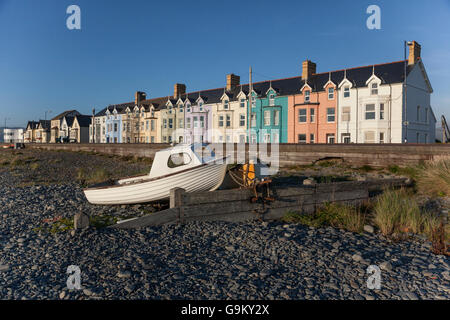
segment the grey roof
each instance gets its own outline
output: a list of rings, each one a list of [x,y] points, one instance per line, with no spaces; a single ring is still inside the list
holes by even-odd
[[[51,121],[49,120],[39,120],[38,125],[40,125],[43,129],[48,130],[50,130]]]
[[[76,110],[67,110],[51,119],[52,120],[59,120],[65,117],[66,116],[73,116],[81,114]]]
[[[382,84],[403,83],[405,67],[406,66],[407,76],[413,67],[408,65],[408,60],[394,62],[353,68],[315,74],[310,77],[307,82],[315,92],[322,91],[325,84],[330,80],[337,85],[343,80],[345,73],[347,79],[352,82],[355,87],[362,87],[366,86],[366,81],[371,77],[372,73],[382,80]],[[271,86],[279,95],[284,96],[298,93],[305,83],[301,76],[265,81],[253,83],[253,89],[261,97],[265,97],[267,91]],[[180,96],[183,100],[188,99],[193,102],[197,100],[200,95],[207,105],[208,104],[221,102],[219,101],[225,91],[232,102],[237,100],[238,94],[242,91],[247,95],[249,91],[249,84],[242,84],[228,91],[224,88],[219,88],[186,93]],[[178,100],[170,96],[144,100],[140,103],[145,106],[152,104],[158,109],[166,109],[165,103],[169,100],[175,105]],[[105,115],[106,108],[95,115],[98,116]],[[134,105],[134,102],[119,105],[119,106],[128,105]]]
[[[68,127],[71,127],[73,123],[74,119],[74,117],[67,116],[66,118],[65,116],[66,122]]]
[[[91,116],[87,115],[78,115],[74,118],[76,118],[80,127],[89,127],[89,126],[91,123]]]
[[[29,129],[37,129],[37,128],[39,124],[39,122],[35,121],[28,121],[27,126],[26,128]]]

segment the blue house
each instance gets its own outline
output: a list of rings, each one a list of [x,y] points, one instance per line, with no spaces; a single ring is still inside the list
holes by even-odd
[[[106,108],[105,115],[106,118],[105,123],[106,130],[105,131],[106,143],[122,143],[122,114],[126,108],[122,105],[111,105]]]

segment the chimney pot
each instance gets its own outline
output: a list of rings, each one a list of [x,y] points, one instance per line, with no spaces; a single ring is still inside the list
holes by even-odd
[[[227,77],[227,85],[226,87],[227,91],[231,91],[232,90],[240,85],[240,76],[233,74],[228,74]]]
[[[311,76],[316,73],[316,63],[313,62],[309,60],[305,60],[302,64],[302,79],[305,80],[306,80]]]
[[[173,94],[174,99],[176,99],[180,97],[182,95],[186,93],[186,86],[185,84],[177,83],[174,86],[174,96]]]
[[[136,91],[135,96],[135,105],[139,105],[140,103],[141,102],[146,99],[146,93],[144,92]]]
[[[420,60],[421,56],[421,45],[415,41],[410,42],[412,43],[408,43],[409,48],[409,52],[408,65],[413,65],[418,61]]]

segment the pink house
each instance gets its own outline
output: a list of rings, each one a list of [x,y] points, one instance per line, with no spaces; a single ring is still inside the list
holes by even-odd
[[[337,116],[337,84],[333,81],[331,73],[316,74],[316,64],[308,60],[303,62],[301,87],[298,90],[298,94],[291,95],[288,99],[288,143],[336,143]]]

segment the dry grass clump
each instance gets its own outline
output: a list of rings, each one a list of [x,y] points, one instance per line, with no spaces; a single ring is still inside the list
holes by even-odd
[[[289,212],[283,217],[283,221],[290,223],[298,223],[317,228],[317,227],[330,226],[343,229],[354,232],[362,232],[366,219],[365,215],[361,210],[361,209],[350,205],[338,203],[328,203],[323,205],[323,207],[313,214],[301,214]]]
[[[417,176],[417,187],[419,192],[426,195],[433,196],[445,196],[450,197],[450,156],[442,159],[432,161],[424,165],[420,171]]]
[[[103,168],[99,168],[94,170],[90,172],[83,168],[79,168],[77,171],[76,179],[81,185],[86,186],[99,183],[108,181],[111,177],[110,173]]]
[[[434,230],[438,229],[440,222],[440,218],[433,213],[421,210],[419,205],[413,194],[403,189],[397,190],[387,190],[376,199],[373,211],[374,216],[373,221],[383,234],[387,236],[395,234],[406,233],[425,234],[431,238]]]

